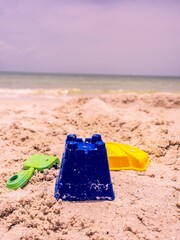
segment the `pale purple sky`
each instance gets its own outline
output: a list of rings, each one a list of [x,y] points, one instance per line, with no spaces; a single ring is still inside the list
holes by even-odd
[[[169,75],[180,76],[180,1],[176,0],[87,0],[0,0],[0,71],[46,72],[67,73],[115,74],[160,75]]]

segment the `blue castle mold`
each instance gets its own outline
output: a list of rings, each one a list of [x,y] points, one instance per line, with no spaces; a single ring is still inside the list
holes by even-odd
[[[57,200],[61,199],[71,201],[101,200],[114,200],[115,197],[111,180],[108,162],[106,149],[105,144],[102,140],[101,135],[95,134],[90,138],[86,138],[84,142],[82,138],[77,138],[75,134],[68,134],[65,144],[65,150],[63,154],[62,159],[59,175],[56,180],[55,189],[55,193],[54,195]]]

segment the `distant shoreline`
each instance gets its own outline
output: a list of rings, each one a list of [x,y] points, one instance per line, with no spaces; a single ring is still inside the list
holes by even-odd
[[[68,89],[70,90],[64,89],[4,89],[0,88],[0,97],[1,101],[26,101],[43,101],[41,102],[46,101],[45,102],[49,100],[53,101],[57,101],[65,99],[76,98],[86,98],[111,97],[115,96],[117,97],[121,96],[126,95],[146,96],[148,97],[151,96],[171,96],[176,98],[176,97],[180,96],[180,91],[178,92],[152,92],[138,91],[140,92],[134,91],[106,91],[108,92],[96,91],[96,92],[92,90],[87,92],[88,91],[83,91],[79,89]]]

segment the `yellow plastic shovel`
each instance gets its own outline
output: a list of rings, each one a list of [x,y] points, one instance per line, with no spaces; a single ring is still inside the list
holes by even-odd
[[[108,158],[109,166],[110,170],[128,170],[145,171],[146,169],[149,164],[148,154],[145,152],[139,149],[129,145],[116,143],[112,142],[105,142],[106,146]]]

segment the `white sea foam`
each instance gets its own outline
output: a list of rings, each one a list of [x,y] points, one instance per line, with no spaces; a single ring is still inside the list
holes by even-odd
[[[0,88],[0,96],[3,97],[13,98],[34,97],[43,97],[48,98],[65,97],[77,95],[80,91],[79,91],[72,89],[49,89],[51,90],[45,89],[14,89]]]

